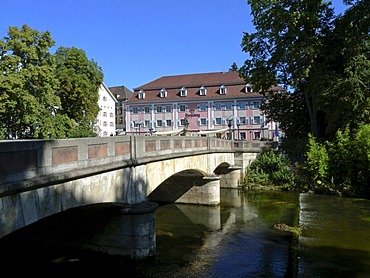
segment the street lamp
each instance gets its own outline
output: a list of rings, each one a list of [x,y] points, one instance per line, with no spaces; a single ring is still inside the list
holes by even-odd
[[[237,123],[238,133],[238,140],[240,140],[240,123]]]
[[[188,117],[185,117],[184,120],[184,124],[185,128],[184,131],[184,135],[187,136],[187,132],[189,125],[189,121]]]
[[[231,122],[233,121],[233,117],[234,116],[230,115],[226,117],[226,121],[228,121],[229,134],[229,138],[227,139],[232,140],[231,126],[232,126]]]

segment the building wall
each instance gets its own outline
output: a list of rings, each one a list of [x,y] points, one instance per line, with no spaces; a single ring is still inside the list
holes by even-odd
[[[98,137],[112,136],[115,135],[116,130],[115,117],[116,110],[115,107],[116,101],[112,94],[110,93],[108,88],[104,85],[99,86],[99,97],[98,104],[100,109],[97,120],[97,124],[99,129]]]
[[[126,129],[129,134],[138,134],[140,128],[140,134],[148,134],[151,128],[155,131],[159,132],[182,129],[185,127],[185,117],[189,123],[188,128],[194,136],[198,131],[215,130],[228,128],[227,116],[232,116],[231,127],[233,131],[233,139],[242,140],[258,140],[262,137],[272,139],[275,123],[267,123],[259,108],[262,98],[240,98],[237,99],[208,100],[204,102],[191,101],[185,102],[174,102],[170,101],[150,104],[131,104],[127,105],[126,116],[128,120],[128,124]],[[138,123],[141,123],[139,128]]]
[[[187,133],[185,135],[219,136],[217,137],[239,140],[258,140],[262,138],[273,139],[275,132],[275,123],[268,122],[260,109],[263,99],[262,95],[253,90],[253,86],[240,77],[238,72],[217,72],[213,73],[192,74],[172,76],[165,76],[152,81],[135,89],[133,94],[126,104],[126,130],[128,134],[150,134],[155,133],[159,134],[164,132],[169,135],[170,131]],[[270,91],[278,93],[284,88],[276,86],[272,86]]]

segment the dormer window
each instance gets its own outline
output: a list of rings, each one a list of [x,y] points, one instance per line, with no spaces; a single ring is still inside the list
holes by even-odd
[[[203,85],[200,89],[200,94],[201,96],[205,96],[207,92],[207,90]]]
[[[144,99],[145,97],[145,92],[142,90],[141,89],[138,93],[138,98],[140,99]]]
[[[249,93],[253,92],[253,89],[252,84],[248,83],[247,85],[246,83],[245,91]]]
[[[227,93],[227,89],[225,85],[221,85],[223,86],[220,86],[220,94],[222,95],[226,95]]]
[[[187,96],[187,89],[184,87],[182,87],[180,91],[180,96],[184,97]]]
[[[160,92],[160,97],[163,98],[167,97],[167,90],[164,88],[162,88]]]

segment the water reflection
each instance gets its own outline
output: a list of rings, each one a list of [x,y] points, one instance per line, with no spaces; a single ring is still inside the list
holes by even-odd
[[[370,269],[370,200],[365,200],[282,192],[245,192],[234,189],[222,189],[221,194],[221,205],[212,207],[204,206],[172,204],[161,206],[156,212],[157,257],[148,260],[140,261],[125,261],[111,257],[97,257],[90,254],[83,254],[75,250],[63,248],[47,248],[39,242],[26,243],[19,238],[14,242],[23,243],[13,246],[15,255],[12,262],[17,266],[29,263],[33,266],[16,269],[28,275],[36,274],[40,277],[72,277],[76,276],[143,277],[289,277],[369,277]],[[288,233],[274,230],[272,225],[282,223],[293,226],[301,225],[303,229],[302,236],[297,238]],[[0,245],[3,255],[6,254],[0,239]]]
[[[273,230],[272,226],[280,221],[287,223],[293,223],[292,216],[297,214],[298,194],[287,194],[285,199],[278,193],[271,193],[269,197],[261,197],[260,193],[252,194],[246,194],[235,189],[233,190],[222,190],[222,201],[220,207],[208,207],[171,204],[160,208],[157,212],[157,243],[158,259],[161,263],[173,261],[174,254],[179,254],[178,264],[171,269],[173,277],[267,277],[284,277],[295,273],[295,267],[290,264],[292,238],[290,234],[281,233]],[[186,240],[187,236],[193,239],[195,234],[203,239],[196,241]],[[161,234],[172,235],[171,240],[161,238]]]
[[[303,232],[300,238],[299,255],[299,277],[370,277],[370,201],[368,200],[349,198],[341,198],[333,196],[321,196],[305,194],[300,194],[300,223],[303,228]]]

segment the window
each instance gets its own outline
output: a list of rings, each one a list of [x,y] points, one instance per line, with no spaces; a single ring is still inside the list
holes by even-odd
[[[185,97],[183,96],[187,96],[187,89],[184,87],[182,87],[180,91],[180,96]]]
[[[182,118],[181,120],[180,118],[179,125],[180,126],[185,126],[189,124],[189,122],[187,118]]]
[[[145,106],[144,109],[144,113],[150,113],[150,107],[149,106]]]
[[[162,120],[157,120],[156,122],[156,126],[161,127],[162,127],[162,122],[163,124]]]
[[[221,110],[222,108],[222,103],[215,103],[214,108],[215,106],[215,110]]]
[[[113,127],[114,125],[114,123],[112,122],[110,122],[110,127]]]
[[[157,113],[161,113],[162,111],[162,106],[156,106],[156,111]]]
[[[137,114],[138,112],[138,107],[133,107],[132,112],[133,114]]]
[[[226,102],[225,105],[225,109],[228,110],[232,110],[232,103],[230,102]]]
[[[186,112],[186,105],[179,105],[179,111],[182,112]]]
[[[166,105],[165,110],[166,108],[166,112],[172,112],[172,105]]]
[[[257,125],[261,124],[261,117],[259,116],[253,116],[255,117],[251,117],[251,124]]]
[[[220,88],[220,94],[222,95],[226,95],[227,93],[227,89],[223,84]]]
[[[205,96],[207,91],[205,87],[203,86],[200,88],[200,92],[199,92],[201,96]]]
[[[172,126],[172,120],[166,120],[166,126]]]
[[[103,96],[103,101],[107,101],[107,97],[105,96]]]
[[[105,127],[107,126],[107,122],[105,120],[103,123],[104,128]]]
[[[248,124],[248,118],[246,117],[239,117],[239,119],[238,123],[244,125],[244,124]]]
[[[113,113],[110,113],[110,117],[113,117]]]
[[[145,97],[145,92],[142,90],[141,89],[138,93],[138,98],[140,99],[144,99]]]
[[[149,120],[145,120],[143,125],[144,127],[148,127],[150,122]]]
[[[201,118],[199,122],[200,125],[206,125],[207,123],[207,118]]]
[[[250,108],[253,109],[259,109],[260,107],[260,101],[252,101],[254,102],[250,102]]]
[[[261,133],[259,132],[254,132],[254,138],[252,139],[257,140],[259,140],[261,137]]]
[[[163,98],[167,97],[167,90],[164,88],[162,88],[160,92],[160,97]]]
[[[216,118],[215,121],[216,126],[217,125],[221,125],[222,123],[222,118]]]
[[[206,111],[207,109],[207,105],[205,104],[199,104],[198,107],[198,111]]]
[[[241,101],[237,103],[237,105],[239,108],[240,109],[248,109],[248,102],[242,101]]]
[[[240,132],[240,140],[246,140],[246,132]]]
[[[107,117],[107,112],[103,112],[103,117]]]

